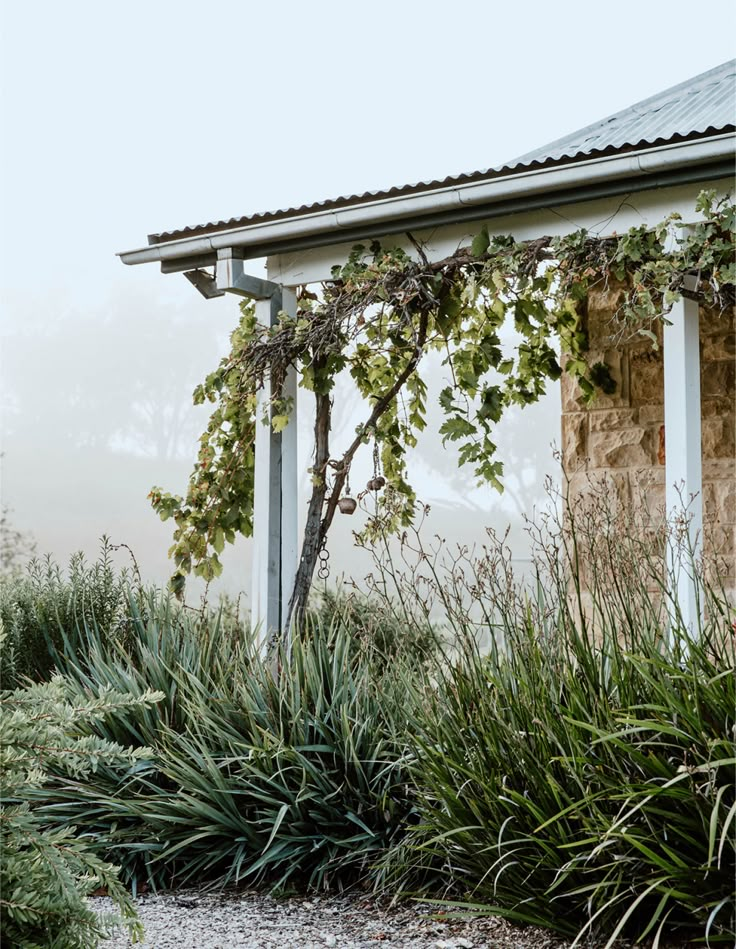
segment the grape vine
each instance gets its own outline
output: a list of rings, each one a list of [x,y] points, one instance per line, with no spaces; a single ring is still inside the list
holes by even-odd
[[[680,217],[673,213],[654,228],[640,227],[601,240],[583,229],[562,237],[521,242],[482,230],[470,245],[441,260],[428,260],[423,247],[408,234],[415,253],[359,243],[317,294],[302,287],[295,316],[281,312],[274,327],[257,323],[253,304],[242,303],[240,321],[231,338],[231,351],[194,392],[195,405],[209,400],[215,406],[202,439],[185,497],[154,487],[148,496],[161,518],[175,520],[172,589],[181,596],[190,572],[209,580],[222,573],[220,554],[239,535],[253,532],[254,452],[258,391],[268,385],[273,395],[269,422],[275,432],[289,424],[290,403],[280,394],[287,370],[296,368],[301,386],[315,394],[315,452],[311,469],[312,489],[300,562],[288,618],[302,616],[319,552],[335,515],[356,452],[369,443],[379,452],[385,485],[379,505],[384,526],[387,512],[396,524],[411,520],[415,498],[407,473],[406,455],[426,423],[427,384],[421,374],[422,360],[432,350],[442,354],[448,382],[438,397],[445,416],[439,434],[456,447],[459,463],[471,465],[477,477],[501,490],[503,471],[493,440],[494,428],[509,406],[533,404],[564,371],[575,377],[586,401],[613,384],[605,364],[588,365],[584,314],[589,290],[615,280],[624,287],[618,317],[619,335],[644,334],[656,345],[656,329],[680,293],[721,311],[734,305],[736,270],[734,259],[735,202],[705,190],[697,200],[698,223],[682,231]],[[366,414],[352,441],[335,455],[330,444],[331,395],[338,373],[348,371],[366,406]],[[500,330],[511,319],[521,341],[511,356],[502,349]],[[363,534],[370,536],[370,519]]]

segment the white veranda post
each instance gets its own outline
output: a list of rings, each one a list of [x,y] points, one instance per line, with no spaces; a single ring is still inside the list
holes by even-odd
[[[672,534],[668,550],[668,575],[672,597],[682,622],[691,635],[697,635],[701,625],[700,609],[695,578],[695,565],[701,552],[703,515],[702,485],[701,421],[699,328],[699,310],[696,302],[681,296],[674,304],[668,318],[671,323],[664,328],[664,366],[666,513]]]
[[[281,433],[275,433],[263,420],[272,418],[270,387],[259,390],[256,427],[251,612],[251,625],[259,631],[261,645],[265,648],[274,635],[282,630],[296,573],[298,553],[297,440],[297,396],[296,373],[292,367],[287,374],[281,395],[291,402],[289,423]],[[297,311],[294,293],[284,288],[269,299],[256,301],[256,318],[261,323],[272,326],[281,310],[293,314]]]
[[[283,630],[296,575],[299,557],[298,514],[298,480],[297,447],[298,443],[297,380],[296,368],[291,366],[284,381],[283,396],[290,400],[291,407],[289,423],[281,433],[281,529],[280,546],[281,566],[280,587],[281,603],[280,624],[279,628]],[[282,310],[292,316],[296,315],[297,308],[296,297],[292,290],[283,287],[282,292]]]
[[[282,629],[295,579],[298,557],[297,436],[297,393],[296,372],[292,367],[287,373],[280,395],[290,402],[289,424],[280,433],[274,432],[269,424],[272,416],[270,381],[258,394],[255,447],[255,475],[251,604],[251,624],[258,632],[263,649]],[[250,276],[244,272],[244,263],[230,247],[218,250],[216,281],[217,292],[230,292],[256,301],[256,317],[259,323],[270,326],[276,322],[280,311],[296,315],[296,297],[292,290],[270,281]]]

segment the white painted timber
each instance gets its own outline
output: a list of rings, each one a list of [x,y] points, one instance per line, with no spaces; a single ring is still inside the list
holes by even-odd
[[[671,324],[664,328],[664,365],[666,512],[672,535],[669,548],[669,565],[671,589],[675,611],[692,637],[697,635],[701,626],[700,606],[694,568],[701,552],[703,510],[701,428],[699,320],[698,304],[680,296],[668,317]],[[676,615],[673,619],[673,627],[678,626]]]
[[[253,629],[258,631],[260,645],[264,651],[273,636],[279,634],[281,617],[281,495],[281,435],[273,432],[269,424],[262,424],[264,419],[270,423],[272,413],[270,385],[266,385],[258,394],[255,448],[255,484],[254,499],[251,622]],[[269,326],[275,323],[281,306],[280,293],[268,299],[256,301],[256,316],[259,322]]]
[[[290,367],[283,385],[283,396],[292,400],[292,406],[288,425],[281,433],[281,612],[280,621],[283,627],[295,580],[299,557],[298,508],[298,471],[297,448],[298,425],[297,402],[297,376],[295,368]],[[296,296],[291,290],[283,289],[282,310],[290,315],[295,315],[297,310]]]

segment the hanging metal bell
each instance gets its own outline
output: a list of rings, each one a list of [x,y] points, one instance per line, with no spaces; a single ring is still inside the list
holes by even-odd
[[[357,503],[355,499],[351,497],[344,497],[339,499],[338,506],[341,513],[351,515],[356,511]]]
[[[369,481],[366,486],[368,491],[377,491],[381,489],[385,486],[386,482],[385,478],[381,476],[377,476]]]

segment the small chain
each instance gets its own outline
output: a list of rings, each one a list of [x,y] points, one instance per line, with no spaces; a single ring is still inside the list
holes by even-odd
[[[322,580],[327,581],[330,575],[329,559],[330,555],[326,548],[326,536],[322,541],[318,554],[319,560],[319,565],[317,573],[319,579]]]
[[[379,450],[378,443],[376,439],[374,439],[373,448],[373,475],[374,479],[379,477],[381,475]]]

